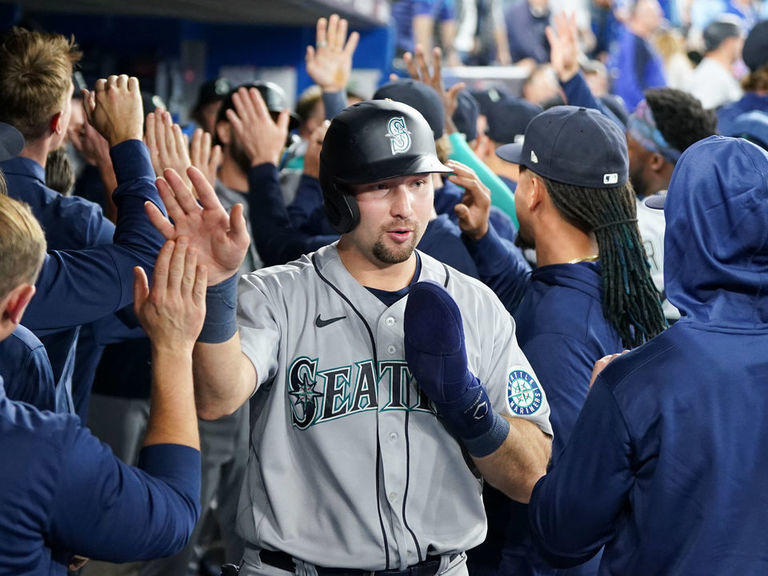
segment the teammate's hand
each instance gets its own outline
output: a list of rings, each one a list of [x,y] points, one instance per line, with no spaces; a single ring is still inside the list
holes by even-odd
[[[305,58],[307,73],[324,92],[338,92],[346,88],[351,72],[353,56],[359,40],[359,34],[353,31],[347,39],[348,22],[336,14],[332,14],[328,20],[324,18],[318,19],[316,30],[316,47],[308,46]]]
[[[168,241],[184,235],[196,250],[199,264],[207,267],[209,285],[217,284],[235,274],[245,258],[250,242],[243,214],[242,204],[236,204],[228,215],[205,176],[197,168],[189,167],[187,174],[197,194],[198,202],[192,189],[188,188],[177,173],[170,169],[164,171],[164,178],[158,178],[156,182],[158,190],[167,210],[170,220],[164,216],[153,203],[147,202],[145,206],[149,218],[152,223]]]
[[[198,127],[193,134],[190,150],[190,154],[192,165],[202,172],[210,184],[214,187],[217,176],[218,169],[222,161],[222,155],[221,146],[218,145],[212,146],[212,138],[211,134]]]
[[[227,118],[252,166],[267,163],[278,164],[282,150],[287,139],[290,112],[286,109],[281,112],[276,123],[272,118],[270,113],[259,91],[255,88],[248,89],[242,87],[233,94],[233,102],[234,108],[226,111]]]
[[[592,387],[596,379],[606,366],[616,358],[628,352],[628,350],[624,350],[623,352],[604,356],[596,361],[594,365],[589,385],[590,389]]]
[[[111,147],[131,139],[141,140],[143,133],[143,108],[138,79],[125,75],[113,76],[96,81],[93,91],[83,90],[84,98],[84,107],[88,121],[107,141]]]
[[[474,241],[481,239],[488,233],[491,202],[490,191],[480,180],[472,169],[456,161],[448,161],[447,164],[456,174],[448,177],[450,181],[465,189],[461,201],[453,208],[458,218],[458,224],[464,234]]]
[[[207,271],[205,266],[199,266],[196,248],[190,246],[188,237],[182,236],[175,241],[167,241],[158,254],[153,273],[152,290],[148,286],[147,276],[141,267],[134,268],[134,309],[155,350],[164,350],[176,353],[187,351],[191,352],[200,333],[205,316],[205,300],[207,280]]]
[[[310,136],[307,149],[304,158],[304,164],[303,173],[316,179],[319,179],[319,173],[320,155],[324,138],[330,124],[330,122],[326,120],[312,132]]]
[[[546,29],[546,36],[550,45],[550,61],[561,82],[567,82],[579,72],[579,57],[580,49],[578,39],[578,29],[574,13],[561,12],[554,16],[554,30],[550,25]]]
[[[188,142],[179,125],[174,123],[170,113],[164,110],[160,110],[148,114],[146,118],[144,140],[150,153],[150,157],[156,176],[161,178],[165,169],[173,169],[184,179],[187,186],[192,185],[185,172],[191,165],[188,149]]]
[[[435,47],[432,52],[432,70],[431,72],[421,45],[416,45],[415,50],[415,55],[408,52],[404,54],[403,58],[410,76],[415,80],[420,81],[430,86],[441,96],[445,112],[445,126],[446,132],[451,133],[456,131],[452,117],[458,105],[458,93],[466,86],[462,81],[445,90],[442,74],[442,66],[443,58],[442,51],[439,47]]]

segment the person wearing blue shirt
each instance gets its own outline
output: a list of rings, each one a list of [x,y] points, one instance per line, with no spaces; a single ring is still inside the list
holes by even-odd
[[[742,52],[742,57],[750,72],[742,81],[742,88],[746,91],[742,98],[717,110],[719,133],[726,135],[735,134],[739,117],[748,112],[757,111],[768,113],[768,19],[755,25],[746,38]]]
[[[687,148],[677,164],[666,198],[652,197],[645,202],[657,208],[663,200],[666,220],[665,285],[668,298],[681,312],[681,320],[647,344],[612,361],[595,380],[563,453],[534,489],[529,508],[532,533],[545,554],[560,567],[583,561],[604,546],[599,574],[766,574],[768,492],[765,487],[768,399],[765,388],[768,377],[768,293],[766,287],[768,252],[768,152],[744,140],[713,136]]]
[[[27,203],[44,229],[49,248],[59,250],[77,250],[112,242],[116,227],[104,215],[99,205],[76,196],[66,197],[45,185],[45,170],[48,154],[62,145],[66,136],[72,109],[72,70],[81,55],[73,39],[56,34],[49,34],[14,28],[4,37],[0,54],[0,120],[17,128],[24,135],[25,145],[20,155],[0,162],[11,197]],[[72,397],[73,376],[79,326],[53,334],[39,335],[46,347],[58,386],[67,391],[67,409],[74,412]]]
[[[587,393],[593,363],[603,356],[638,345],[659,333],[666,326],[661,306],[648,269],[636,222],[634,194],[628,182],[628,160],[625,136],[615,123],[596,110],[561,105],[539,114],[528,125],[523,143],[502,145],[497,152],[503,159],[520,165],[520,177],[515,200],[520,226],[518,237],[523,245],[535,248],[538,267],[532,271],[519,252],[510,250],[488,225],[486,196],[474,189],[459,213],[460,224],[483,281],[493,289],[517,322],[519,344],[536,372],[552,408],[551,418],[554,432],[552,459],[555,463],[567,442]],[[482,566],[500,574],[534,573],[547,575],[552,570],[533,550],[528,532],[525,506],[509,502],[497,493],[486,491],[487,507],[497,512],[490,517],[489,533],[503,536],[476,551],[473,561],[481,565],[498,560],[498,566]],[[584,567],[582,574],[594,573],[594,567]]]
[[[657,0],[639,0],[632,5],[630,19],[622,28],[615,50],[612,54],[609,65],[613,80],[613,93],[623,98],[627,110],[634,110],[643,97],[643,91],[648,88],[666,87],[666,80],[664,75],[662,59],[650,42],[651,37],[662,23],[662,10]]]
[[[200,459],[192,378],[192,347],[204,321],[206,270],[197,266],[197,253],[189,249],[189,240],[179,237],[176,243],[168,242],[157,262],[150,295],[145,274],[137,272],[135,286],[136,312],[153,341],[153,402],[151,419],[138,469],[124,465],[73,416],[41,411],[25,403],[8,399],[0,375],[0,458],[4,464],[0,472],[0,574],[63,575],[78,568],[89,558],[125,561],[171,554],[186,543],[199,514]],[[17,328],[35,291],[34,280],[47,255],[43,232],[27,205],[0,194],[0,341]]]

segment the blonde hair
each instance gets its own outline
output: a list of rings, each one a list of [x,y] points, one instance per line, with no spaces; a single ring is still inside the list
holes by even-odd
[[[73,66],[81,56],[73,37],[67,38],[61,35],[42,33],[14,27],[0,45],[0,120],[13,125],[21,132],[27,141],[38,139],[45,134],[52,116],[60,111],[72,82]]]
[[[34,284],[41,269],[46,253],[46,240],[41,227],[31,211],[28,205],[13,199],[4,194],[0,194],[0,257],[0,298],[4,297],[12,290],[21,284]]]

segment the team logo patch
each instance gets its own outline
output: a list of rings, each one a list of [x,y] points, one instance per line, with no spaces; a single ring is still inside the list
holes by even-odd
[[[534,378],[526,371],[522,369],[516,369],[511,371],[508,377],[507,390],[508,403],[511,410],[516,414],[520,416],[526,416],[534,413],[541,407],[543,396],[540,387]]]
[[[390,119],[387,125],[388,132],[387,136],[390,140],[392,154],[394,155],[407,152],[411,147],[412,142],[411,137],[411,133],[407,128],[404,117],[395,117]]]

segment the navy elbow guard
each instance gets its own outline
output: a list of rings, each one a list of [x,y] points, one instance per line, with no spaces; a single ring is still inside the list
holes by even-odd
[[[421,388],[434,403],[447,428],[459,438],[472,456],[481,457],[491,454],[502,445],[509,431],[509,422],[494,411],[485,388],[478,378],[468,370],[463,328],[460,312],[456,304],[444,288],[434,282],[420,282],[413,285],[410,290],[404,316],[405,354],[409,368]]]
[[[237,291],[238,273],[228,279],[207,288],[206,297],[206,315],[202,330],[198,338],[198,342],[209,343],[221,343],[230,339],[237,330],[237,320],[236,316],[237,302]]]

